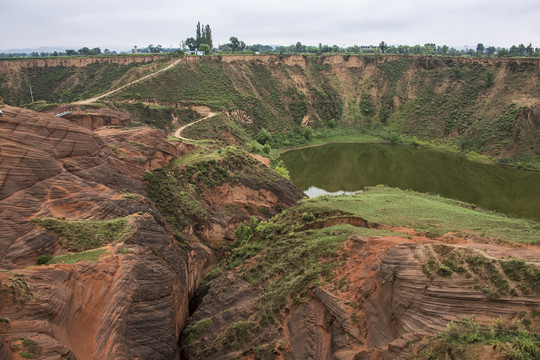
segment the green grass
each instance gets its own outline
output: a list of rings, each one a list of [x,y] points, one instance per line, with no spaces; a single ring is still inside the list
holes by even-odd
[[[451,322],[447,325],[447,329],[425,343],[405,359],[428,360],[440,360],[449,358],[449,353],[451,358],[468,359],[473,353],[475,345],[483,345],[503,352],[508,360],[534,360],[540,358],[540,334],[532,325],[527,325],[525,320],[506,321],[499,319],[496,323],[489,325],[481,324],[473,318],[469,319],[465,318],[457,322]]]
[[[150,197],[168,221],[175,229],[178,236],[182,237],[181,233],[186,227],[195,222],[204,223],[210,211],[202,198],[202,193],[205,189],[214,187],[227,182],[249,181],[251,185],[263,187],[279,181],[283,181],[280,175],[265,167],[242,151],[233,146],[229,146],[225,150],[220,149],[216,151],[195,153],[175,161],[167,168],[145,173],[145,179],[148,183]]]
[[[332,211],[344,209],[353,214],[364,218],[368,221],[392,226],[401,226],[410,227],[420,231],[429,232],[440,235],[449,232],[463,232],[484,238],[521,243],[540,244],[540,224],[532,221],[505,217],[497,214],[475,210],[472,205],[458,201],[416,192],[384,187],[371,187],[360,193],[349,196],[326,196],[319,199],[310,199],[302,200],[299,211]]]
[[[127,224],[127,217],[108,220],[70,220],[63,218],[35,218],[31,220],[34,224],[55,234],[58,236],[60,245],[66,250],[75,252],[79,252],[97,248],[116,241],[121,241],[129,235],[130,230]]]
[[[192,325],[188,325],[184,330],[182,336],[183,339],[186,338],[185,343],[188,346],[199,340],[200,337],[204,332],[212,323],[212,318],[205,318]]]
[[[104,255],[108,252],[104,249],[95,249],[97,250],[92,250],[84,252],[54,256],[48,263],[49,264],[65,263],[66,264],[73,264],[81,261],[96,262]]]

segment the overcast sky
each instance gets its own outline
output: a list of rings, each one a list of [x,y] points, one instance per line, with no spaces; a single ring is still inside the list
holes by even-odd
[[[142,48],[150,44],[177,47],[181,40],[194,35],[197,21],[211,26],[215,46],[228,42],[229,36],[235,36],[249,44],[291,45],[298,41],[308,45],[322,44],[345,46],[354,45],[377,45],[381,40],[391,45],[405,44],[410,45],[429,43],[444,44],[455,47],[474,46],[481,41],[486,46],[490,45],[507,47],[522,43],[540,47],[540,0],[287,0],[260,1],[255,0],[56,0],[2,0],[0,15],[0,50],[51,46],[78,49],[84,46],[106,48],[113,50],[125,50],[137,45]]]

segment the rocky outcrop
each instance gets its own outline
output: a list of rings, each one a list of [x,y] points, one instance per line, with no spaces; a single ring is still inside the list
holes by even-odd
[[[25,348],[18,343],[25,340],[40,358],[93,359],[139,358],[144,359],[179,359],[178,340],[187,320],[190,302],[202,277],[216,261],[216,256],[193,235],[182,241],[151,202],[143,178],[145,172],[167,166],[171,160],[190,150],[190,146],[169,144],[163,131],[148,128],[128,129],[102,127],[94,132],[64,119],[8,106],[2,109],[4,114],[0,119],[0,231],[3,235],[0,241],[0,316],[1,358],[16,358]],[[37,257],[43,254],[58,255],[67,253],[57,235],[33,224],[32,219],[45,217],[90,220],[126,218],[128,229],[123,239],[102,246],[97,260],[35,266]],[[268,208],[285,203],[272,195],[272,201],[262,201],[257,205]]]
[[[410,231],[410,238],[389,236],[351,237],[346,242],[332,281],[310,287],[308,294],[300,302],[297,297],[280,310],[283,320],[273,324],[258,324],[258,300],[263,292],[262,288],[246,288],[246,282],[238,277],[250,272],[264,252],[231,271],[224,270],[218,278],[210,283],[208,293],[190,320],[191,326],[202,320],[211,322],[212,326],[191,336],[192,342],[183,342],[186,359],[201,358],[224,359],[233,356],[248,359],[255,354],[273,359],[331,359],[386,360],[399,358],[411,351],[410,345],[418,343],[445,329],[448,323],[466,317],[473,317],[482,322],[492,322],[502,316],[507,319],[533,314],[540,304],[537,292],[498,296],[493,296],[478,287],[478,281],[490,281],[481,278],[480,271],[466,276],[464,271],[450,275],[426,274],[425,266],[433,258],[439,262],[450,259],[467,267],[467,263],[459,261],[459,254],[468,257],[485,257],[487,263],[493,264],[503,259],[525,253],[527,259],[538,259],[538,250],[492,244],[470,243],[462,239],[453,239],[461,245],[442,244],[439,238],[432,239]],[[220,346],[219,339],[227,335],[234,323],[243,319],[255,322],[254,329],[247,334],[243,343],[231,348]],[[331,226],[343,224],[344,219],[352,219],[338,215],[332,223],[332,218],[325,220],[330,234]],[[506,278],[511,287],[520,288],[520,284]],[[324,221],[314,221],[315,228],[322,228]],[[230,309],[233,315],[225,316],[222,309]],[[348,284],[343,288],[332,284]],[[306,226],[299,231],[311,231]],[[482,288],[492,286],[483,282]],[[270,281],[280,281],[279,277]]]
[[[93,109],[95,110],[79,111],[75,111],[62,117],[79,126],[92,130],[106,126],[124,127],[128,126],[131,121],[131,116],[124,113],[107,109]]]

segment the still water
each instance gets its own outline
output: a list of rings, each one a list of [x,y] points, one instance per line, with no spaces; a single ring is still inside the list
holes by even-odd
[[[342,144],[338,143],[289,151],[281,155],[280,159],[284,161],[290,173],[292,181],[310,197],[328,193],[354,192],[368,186],[380,184],[427,193],[431,193],[472,203],[484,209],[497,211],[516,217],[520,217],[540,221],[540,172],[527,171],[498,165],[476,163],[456,154],[404,146],[385,144]]]

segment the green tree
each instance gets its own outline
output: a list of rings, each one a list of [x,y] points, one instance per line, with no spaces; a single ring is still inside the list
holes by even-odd
[[[205,52],[205,54],[210,54],[211,50],[209,45],[205,43],[199,46],[199,50]]]
[[[481,56],[484,55],[484,51],[485,49],[483,44],[482,43],[478,43],[476,49],[476,54],[477,56]]]
[[[228,45],[229,45],[233,52],[239,49],[240,47],[240,42],[237,37],[231,36],[229,40],[230,41]]]
[[[443,55],[447,55],[449,49],[447,45],[443,45],[441,49]]]
[[[485,54],[487,57],[491,57],[492,56],[496,53],[497,49],[493,46],[489,46],[489,47],[485,49]]]
[[[264,145],[270,141],[271,139],[271,134],[264,128],[262,128],[256,137],[256,139],[260,144]]]
[[[501,48],[498,50],[497,57],[505,57],[509,56],[509,51],[505,48]]]
[[[386,53],[385,52],[388,47],[388,45],[383,41],[381,41],[379,45],[379,47],[382,53]]]
[[[200,48],[199,47],[202,41],[202,35],[201,26],[200,22],[198,22],[196,28],[196,39],[195,37],[196,48]]]
[[[208,45],[210,49],[210,51],[213,47],[213,42],[211,30],[210,26],[207,24],[205,27],[205,32],[204,43]]]
[[[186,46],[188,46],[188,47],[190,51],[194,51],[197,47],[197,45],[196,40],[192,37],[188,38],[187,38],[185,42]]]

